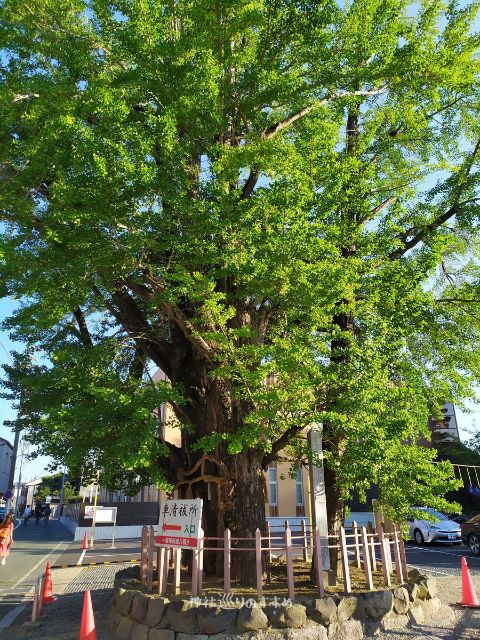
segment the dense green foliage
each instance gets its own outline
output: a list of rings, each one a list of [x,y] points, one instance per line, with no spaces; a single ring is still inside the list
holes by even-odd
[[[172,483],[180,466],[188,469],[202,450],[213,452],[236,482],[235,460],[251,451],[259,471],[285,451],[308,457],[301,431],[314,422],[324,422],[328,485],[361,491],[378,482],[383,500],[402,516],[410,503],[446,507],[441,495],[451,486],[449,466],[431,464],[435,452],[415,445],[433,408],[471,395],[480,377],[479,322],[478,165],[480,141],[478,36],[473,28],[478,3],[353,0],[346,9],[334,1],[232,0],[2,0],[0,26],[4,52],[0,60],[0,214],[4,227],[0,246],[2,295],[18,297],[23,305],[6,323],[15,339],[26,342],[30,352],[7,370],[5,393],[22,400],[22,417],[32,442],[71,467],[103,468],[104,481],[112,486]],[[183,447],[180,459],[163,439],[155,408],[168,399],[182,425]],[[154,386],[148,372],[160,366],[171,381]]]
[[[63,473],[58,473],[53,475],[48,475],[42,476],[42,482],[39,486],[35,494],[35,499],[38,501],[43,500],[48,496],[60,498],[62,486]],[[64,493],[63,498],[65,503],[74,498],[76,494],[75,490],[71,483],[67,480],[64,485]]]

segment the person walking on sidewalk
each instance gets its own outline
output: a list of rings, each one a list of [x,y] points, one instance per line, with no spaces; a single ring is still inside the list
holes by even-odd
[[[42,518],[43,512],[40,506],[36,504],[35,508],[34,513],[36,521],[36,525],[37,527],[41,518]]]
[[[27,506],[24,511],[23,516],[23,522],[24,526],[28,526],[28,523],[30,518],[32,514],[32,510],[29,504]]]
[[[0,525],[0,566],[5,565],[6,561],[6,557],[9,555],[12,542],[13,542],[13,515],[10,514],[5,517],[4,521]]]
[[[45,525],[48,525],[49,519],[51,514],[51,510],[50,505],[47,504],[44,511],[44,515]]]

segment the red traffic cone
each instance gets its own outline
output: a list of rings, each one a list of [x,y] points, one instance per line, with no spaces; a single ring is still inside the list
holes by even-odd
[[[84,596],[84,600],[80,632],[80,640],[96,640],[96,631],[93,611],[90,592],[91,591],[87,590]]]
[[[462,599],[461,606],[472,608],[480,608],[480,604],[478,601],[467,563],[466,558],[462,556],[461,560],[462,568]]]
[[[51,563],[47,562],[44,580],[44,584],[42,598],[42,604],[53,602],[55,599],[53,595],[52,584]]]
[[[87,532],[85,532],[83,540],[82,550],[84,550],[88,549],[88,545]]]

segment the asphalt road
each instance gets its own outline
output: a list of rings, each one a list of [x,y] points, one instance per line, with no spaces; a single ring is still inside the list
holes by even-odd
[[[63,526],[56,521],[52,521],[46,526],[43,522],[37,526],[33,520],[27,528],[21,524],[15,528],[13,544],[5,565],[0,567],[0,632],[7,616],[22,603],[23,598],[34,586],[37,578],[45,569],[47,561],[54,563],[56,560],[72,541],[72,536]]]
[[[408,565],[421,568],[435,576],[457,576],[461,575],[461,557],[465,556],[472,575],[480,575],[480,556],[474,556],[471,552],[469,548],[464,545],[450,545],[435,543],[428,545],[416,545],[412,543],[405,544]]]

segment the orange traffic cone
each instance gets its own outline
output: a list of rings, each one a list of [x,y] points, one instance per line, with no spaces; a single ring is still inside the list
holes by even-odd
[[[82,550],[84,550],[88,549],[88,545],[87,532],[85,532],[83,541]]]
[[[52,584],[51,563],[47,562],[44,580],[44,585],[43,589],[42,602],[43,604],[53,602],[55,599],[53,595]]]
[[[80,640],[96,640],[96,631],[93,611],[90,592],[91,591],[87,590],[84,596],[84,600],[80,632]]]
[[[478,601],[473,583],[465,557],[461,557],[462,571],[462,599],[461,606],[472,608],[480,608],[480,604]]]

